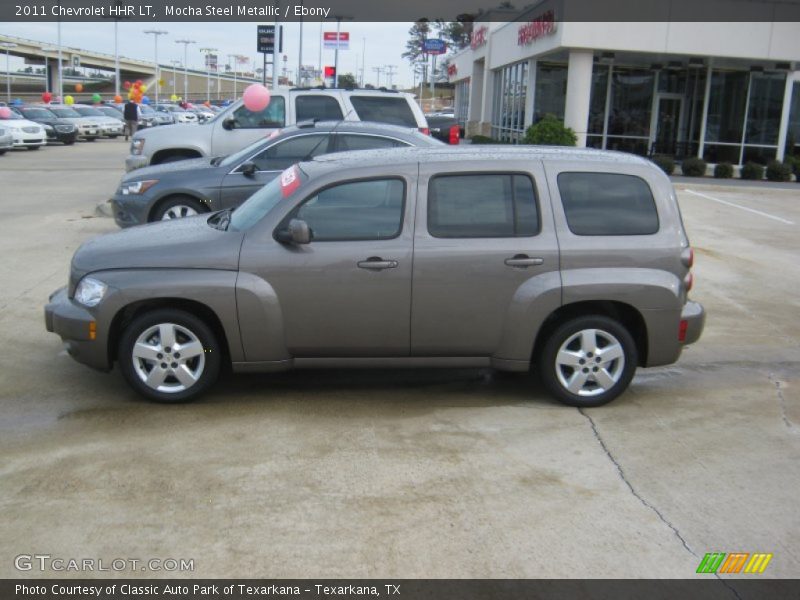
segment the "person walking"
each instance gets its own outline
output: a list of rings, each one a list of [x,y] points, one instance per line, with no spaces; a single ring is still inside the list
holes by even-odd
[[[125,121],[125,141],[128,141],[129,134],[131,138],[136,133],[141,115],[140,106],[130,98],[124,106],[123,114]]]

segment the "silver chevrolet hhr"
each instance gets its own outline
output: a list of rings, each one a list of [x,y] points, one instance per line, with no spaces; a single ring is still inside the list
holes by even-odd
[[[594,150],[535,147],[395,149],[329,155],[292,166],[236,209],[128,229],[86,242],[73,256],[69,285],[53,294],[45,310],[47,329],[60,335],[74,359],[106,372],[117,362],[130,385],[149,399],[168,403],[192,399],[212,386],[224,362],[237,371],[278,371],[293,368],[346,367],[489,367],[511,371],[537,370],[548,392],[566,404],[584,407],[606,404],[627,389],[636,368],[675,363],[684,347],[700,338],[704,323],[703,307],[688,299],[693,258],[671,183],[654,164],[637,156]]]

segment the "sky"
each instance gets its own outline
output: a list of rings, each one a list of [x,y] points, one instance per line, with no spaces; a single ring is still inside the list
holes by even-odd
[[[250,57],[249,69],[256,58],[261,66],[261,55],[256,52],[256,23],[158,22],[156,27],[147,23],[119,21],[119,52],[121,56],[150,61],[154,60],[154,36],[142,33],[147,29],[159,29],[168,31],[167,35],[159,36],[158,47],[159,64],[169,65],[171,60],[184,60],[184,45],[174,42],[179,39],[195,40],[198,44],[188,45],[188,68],[203,69],[204,59],[199,47],[218,48],[221,61],[227,62],[227,55],[240,54]],[[339,74],[356,71],[356,61],[361,69],[362,53],[366,55],[365,83],[376,84],[377,74],[373,67],[392,65],[396,67],[393,83],[401,87],[412,87],[413,75],[409,64],[402,56],[412,23],[371,23],[343,22],[340,30],[350,32],[350,49],[339,51]],[[112,22],[90,23],[62,23],[62,45],[113,54],[114,50],[114,30]],[[55,44],[57,39],[57,23],[17,23],[1,22],[0,33],[40,41],[46,44]],[[318,67],[319,56],[320,22],[306,21],[303,26],[303,64]],[[288,56],[287,68],[294,72],[298,65],[300,24],[284,22],[284,54]],[[334,51],[322,49],[322,65],[334,65]],[[11,71],[23,66],[22,59],[11,58]],[[335,22],[324,22],[323,31],[336,31]],[[380,85],[387,85],[387,77],[382,73]],[[5,70],[5,59],[0,64],[0,72]]]

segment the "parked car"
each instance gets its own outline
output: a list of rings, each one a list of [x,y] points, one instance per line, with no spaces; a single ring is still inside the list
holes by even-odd
[[[47,135],[43,125],[23,118],[17,111],[10,111],[8,118],[0,118],[0,126],[13,136],[13,148],[26,148],[30,150],[37,150],[42,146],[46,145],[47,141]]]
[[[124,118],[122,110],[114,105],[108,104],[103,105],[98,105],[94,107],[104,115],[111,118],[118,120],[124,124]]]
[[[227,157],[193,159],[138,169],[124,176],[112,200],[112,211],[117,224],[124,227],[155,221],[178,218],[240,205],[254,192],[276,177],[289,165],[323,154],[346,151],[411,146],[427,147],[441,146],[440,142],[413,129],[381,124],[352,122],[309,122],[283,129],[279,134],[258,141],[242,150]]]
[[[175,402],[192,399],[212,386],[224,362],[238,371],[271,371],[308,367],[489,367],[512,371],[538,370],[547,390],[562,403],[584,408],[610,402],[627,388],[637,368],[674,363],[684,347],[700,338],[704,323],[703,306],[688,300],[693,257],[670,180],[651,161],[631,155],[598,150],[535,147],[475,148],[395,149],[333,154],[291,166],[236,209],[124,230],[88,241],[73,255],[68,286],[53,293],[45,310],[46,328],[62,337],[72,358],[105,371],[116,362],[132,388],[154,401]]]
[[[45,129],[48,142],[50,143],[58,141],[66,145],[73,145],[77,139],[78,133],[77,126],[68,120],[62,119],[46,108],[38,106],[21,106],[16,108],[17,112],[26,119],[41,124]]]
[[[59,118],[72,123],[77,127],[78,133],[78,139],[82,139],[88,141],[95,141],[101,134],[97,121],[83,116],[67,105],[56,105],[50,104],[45,107],[55,114]]]
[[[127,170],[184,159],[225,155],[238,151],[273,130],[311,119],[327,120],[370,121],[417,128],[426,133],[430,133],[423,113],[410,94],[375,90],[315,89],[279,89],[273,93],[269,106],[261,112],[252,113],[239,100],[221,111],[215,118],[191,130],[176,130],[168,128],[158,128],[137,133],[132,140],[130,154],[125,162]]]
[[[458,145],[462,136],[461,128],[457,120],[452,116],[440,113],[426,115],[426,119],[430,130],[430,135],[448,144],[454,145]]]
[[[77,113],[86,118],[94,120],[97,124],[100,131],[100,135],[114,139],[124,134],[124,118],[122,121],[114,117],[109,117],[96,107],[87,105],[74,104],[73,108]]]
[[[170,114],[159,113],[147,105],[140,105],[140,111],[141,117],[139,123],[140,128],[154,127],[160,125],[175,123]]]
[[[159,104],[155,106],[155,110],[158,112],[168,113],[172,118],[175,124],[195,124],[199,122],[198,116],[194,113],[186,110],[175,104]]]
[[[5,154],[7,150],[12,149],[14,140],[13,135],[8,131],[2,127],[2,124],[0,124],[0,155]]]
[[[208,108],[204,106],[200,105],[200,106],[195,105],[185,109],[193,113],[197,116],[200,123],[204,123],[209,120],[213,119],[216,115],[216,113]]]

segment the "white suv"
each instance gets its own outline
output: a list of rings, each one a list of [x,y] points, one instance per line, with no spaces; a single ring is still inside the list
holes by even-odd
[[[270,131],[311,119],[380,122],[416,128],[428,134],[428,126],[424,115],[411,94],[381,90],[351,89],[279,89],[273,93],[268,107],[260,112],[254,113],[246,109],[240,101],[233,103],[210,120],[196,127],[178,129],[168,126],[139,131],[132,139],[130,153],[126,160],[126,170],[130,171],[141,167],[197,157],[228,155],[250,144]]]

